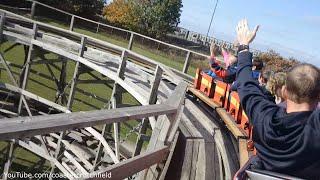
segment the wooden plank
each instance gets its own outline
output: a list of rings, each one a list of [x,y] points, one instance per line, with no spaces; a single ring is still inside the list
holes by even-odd
[[[73,16],[75,15],[71,16],[71,20],[69,28],[70,31],[73,31],[74,23],[75,16]]]
[[[98,174],[104,174],[106,175],[111,174],[111,179],[117,180],[120,179],[124,179],[147,168],[151,166],[164,160],[167,156],[169,152],[169,147],[165,146],[163,146],[156,149],[138,156],[122,161],[118,164],[112,165],[102,170],[97,171],[90,174],[89,176],[92,177],[99,177]],[[91,179],[100,179],[98,178],[88,178]]]
[[[76,168],[80,170],[83,175],[87,175],[88,174],[87,170],[83,167],[82,166],[73,156],[65,151],[64,154],[65,157],[69,160],[70,160],[70,162],[76,166]],[[74,174],[73,172],[72,174]]]
[[[163,72],[159,65],[156,69],[155,72],[154,79],[150,90],[149,99],[149,104],[155,104],[157,100],[158,90],[162,78],[162,74]],[[142,147],[144,141],[141,138],[141,134],[145,134],[147,130],[147,119],[143,119],[141,128],[139,129],[139,133],[137,139],[133,153],[133,157],[134,156],[138,155],[141,151]],[[154,129],[156,124],[156,122],[154,118],[149,118],[149,121],[151,125],[152,129]]]
[[[195,95],[198,98],[211,107],[215,109],[216,108],[221,107],[211,99],[209,98],[200,91],[194,88],[195,87],[190,87],[189,85],[188,90],[188,91]]]
[[[188,90],[192,93],[198,98],[211,107],[214,108],[221,118],[226,125],[227,127],[236,138],[243,138],[247,137],[246,133],[240,128],[237,125],[233,117],[229,114],[228,114],[224,108],[220,108],[220,106],[214,102],[213,101],[198,90],[192,87],[188,87]]]
[[[17,92],[29,98],[37,101],[54,108],[60,111],[65,112],[71,112],[68,109],[58,104],[52,102],[46,99],[29,92],[20,88],[18,88],[9,84],[4,83],[0,83],[0,89],[7,89],[11,91]]]
[[[14,147],[15,143],[13,142],[9,142],[8,154],[6,158],[7,158],[7,160],[4,166],[3,175],[3,179],[6,180],[7,178],[7,174],[9,173],[10,167],[12,163],[13,155]]]
[[[68,176],[69,178],[73,179],[75,179],[70,177],[74,177],[58,162],[58,161],[50,156],[43,153],[39,151],[35,150],[26,143],[22,141],[18,141],[18,144],[24,148],[44,158],[48,160],[49,161],[53,162],[58,168],[61,172]]]
[[[179,134],[178,130],[175,135],[175,137],[173,143],[171,145],[168,157],[167,158],[166,162],[159,178],[159,180],[164,180],[170,164],[175,148],[178,140]]]
[[[226,110],[222,108],[217,108],[216,111],[219,115],[223,121],[225,123],[227,127],[237,140],[239,138],[244,138],[244,139],[248,138],[248,137],[244,131],[240,128],[239,128],[234,119],[230,114],[226,112]]]
[[[23,78],[22,80],[21,87],[23,90],[26,89],[27,83],[28,78],[30,69],[30,63],[32,60],[33,46],[32,42],[29,47],[29,49],[27,59],[25,63],[26,67],[25,66]],[[33,24],[33,34],[32,39],[36,39],[38,27],[37,23]],[[22,99],[23,94],[22,96],[21,94],[18,107],[18,114],[22,113],[21,112],[23,97]]]
[[[249,159],[249,153],[247,147],[247,139],[240,138],[238,141],[239,141],[239,155],[240,167],[242,167]]]
[[[187,55],[186,56],[185,61],[182,72],[184,73],[188,73],[187,72],[189,68],[190,63],[192,56],[191,52],[189,51],[187,51]]]
[[[47,134],[53,132],[59,132],[64,131],[70,129],[75,129],[94,126],[101,124],[106,124],[110,123],[127,121],[133,119],[141,119],[145,117],[162,115],[163,114],[167,114],[176,113],[177,108],[167,104],[156,104],[158,105],[139,106],[108,110],[104,110],[85,112],[79,112],[64,114],[58,114],[30,117],[3,119],[0,122],[0,140],[13,139],[34,136],[40,134]]]
[[[185,153],[184,151],[185,155],[183,161],[183,163],[181,173],[181,179],[190,179],[192,164],[193,145],[194,141],[190,140],[187,140],[186,144]]]
[[[11,70],[9,66],[2,55],[3,54],[0,54],[0,58],[2,63],[6,70],[11,80],[11,82],[16,86],[14,87],[19,87],[18,86],[16,79],[15,79]],[[25,106],[29,116],[32,116],[32,114],[26,100],[24,96],[21,96],[22,101]],[[22,95],[21,92],[20,94]],[[1,87],[1,83],[0,85]],[[15,86],[11,86],[13,87]]]
[[[30,16],[32,20],[33,18],[34,20],[35,10],[36,6],[36,2],[34,0],[32,3]]]
[[[132,32],[130,35],[129,45],[128,43],[128,48],[126,49],[132,50],[133,43],[134,35]]]
[[[111,148],[108,144],[104,137],[98,132],[91,127],[89,127],[85,128],[85,129],[92,134],[95,138],[99,140],[106,150],[108,154],[114,162],[115,163],[119,163],[119,159],[115,154]]]
[[[1,44],[4,38],[3,33],[5,23],[6,15],[5,13],[1,13],[0,26],[0,42]]]

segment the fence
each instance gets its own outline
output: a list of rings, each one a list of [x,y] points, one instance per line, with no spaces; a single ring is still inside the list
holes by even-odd
[[[171,44],[131,31],[119,28],[100,22],[95,21],[72,14],[39,2],[31,0],[25,0],[27,5],[24,9],[31,11],[27,14],[24,14],[38,21],[49,23],[55,26],[77,32],[100,39],[133,51],[167,65],[179,71],[193,76],[195,72],[196,67],[207,67],[207,55]],[[12,11],[9,7],[6,9]]]

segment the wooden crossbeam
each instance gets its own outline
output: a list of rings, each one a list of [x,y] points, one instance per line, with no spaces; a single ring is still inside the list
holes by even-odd
[[[105,174],[106,175],[111,174],[111,179],[124,179],[151,166],[152,165],[162,162],[167,156],[169,152],[169,147],[167,146],[163,146],[156,149],[137,156],[120,162],[120,163],[112,165],[104,169],[91,173],[89,179],[100,179],[99,175]]]
[[[167,104],[156,104],[158,105],[139,106],[133,107],[121,108],[109,110],[104,110],[85,112],[78,112],[66,114],[60,114],[37,116],[31,117],[17,118],[3,119],[0,123],[0,140],[13,139],[20,138],[29,137],[41,134],[47,134],[53,132],[58,132],[67,130],[72,129],[88,127],[104,124],[127,121],[133,119],[141,119],[146,117],[155,116],[166,114],[171,114],[176,112],[177,108]]]

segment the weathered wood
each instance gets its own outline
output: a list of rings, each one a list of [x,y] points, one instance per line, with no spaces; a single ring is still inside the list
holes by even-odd
[[[12,73],[12,72],[9,66],[5,60],[1,53],[0,54],[0,59],[8,74],[11,80],[11,82],[15,85],[10,89],[16,89],[14,88],[18,89],[17,86],[18,88],[18,84]],[[22,101],[25,106],[29,116],[33,116],[32,115],[31,111],[24,96],[21,96]],[[0,88],[2,84],[0,82]],[[23,94],[21,93],[20,93],[21,95]]]
[[[4,83],[0,83],[0,89],[7,89],[11,91],[17,92],[31,99],[33,99],[44,104],[54,108],[60,111],[65,112],[71,112],[68,109],[62,106],[52,102],[46,99],[29,92],[20,88],[18,88],[9,84]]]
[[[129,50],[132,50],[133,43],[134,35],[135,34],[131,33],[130,36],[128,47]]]
[[[50,156],[45,154],[40,151],[38,151],[34,149],[28,144],[22,141],[18,141],[18,144],[24,148],[31,151],[32,152],[33,152],[38,155],[48,160],[49,161],[53,162],[62,172],[63,173],[69,177],[73,177],[58,161]],[[70,179],[75,179],[73,178],[72,178]],[[40,146],[39,148],[41,148]]]
[[[13,142],[9,142],[9,146],[8,151],[7,160],[4,166],[3,175],[2,173],[3,177],[1,177],[5,180],[8,178],[7,175],[9,173],[10,167],[12,163],[13,154],[14,148],[15,143]]]
[[[242,167],[249,159],[249,153],[247,147],[247,139],[240,138],[238,141],[239,141],[239,155],[240,167]]]
[[[34,0],[32,3],[30,17],[32,19],[34,19],[35,13],[36,3]]]
[[[71,20],[69,28],[70,31],[73,31],[74,25],[75,16],[73,16],[75,15],[71,16]]]
[[[226,110],[222,108],[217,104],[210,99],[198,90],[192,87],[189,87],[188,90],[192,93],[198,98],[211,107],[214,108],[226,125],[227,127],[235,137],[236,138],[243,138],[247,137],[246,133],[240,128],[237,125],[234,120],[232,116],[226,112]]]
[[[188,51],[186,56],[185,61],[182,72],[185,73],[187,73],[189,68],[190,63],[192,56],[191,52],[189,51]]]
[[[149,167],[154,164],[158,163],[164,160],[167,156],[169,152],[169,147],[165,146],[162,146],[158,148],[149,152],[147,152],[141,155],[122,161],[118,164],[112,165],[104,169],[92,173],[89,175],[93,175],[90,177],[94,177],[94,175],[100,174],[104,174],[108,175],[109,172],[111,175],[111,179],[117,180],[119,179],[123,179],[143,170]],[[98,178],[89,178],[92,179],[100,179]]]
[[[103,80],[99,79],[101,80],[78,80],[77,83],[80,84],[110,84],[114,82],[115,81],[109,80],[105,80],[101,79]]]
[[[17,118],[3,119],[0,123],[0,140],[13,139],[27,137],[29,137],[40,134],[47,134],[53,132],[57,132],[64,131],[70,129],[82,128],[87,127],[93,126],[101,124],[106,124],[110,123],[127,121],[133,119],[140,119],[151,116],[159,116],[159,115],[175,113],[177,110],[177,108],[167,104],[156,104],[158,105],[141,106],[135,107],[119,108],[121,109],[104,110],[85,112],[80,112],[65,114],[56,114],[45,116],[38,116],[21,118]]]
[[[25,66],[23,78],[22,83],[20,82],[21,83],[21,87],[23,90],[26,89],[27,83],[28,78],[30,69],[30,62],[32,61],[33,51],[33,44],[31,43],[29,47],[29,49],[27,59],[25,63],[26,66]],[[33,24],[33,34],[32,39],[36,39],[38,27],[37,23]],[[18,114],[22,113],[21,112],[22,104],[22,99],[23,94],[22,96],[21,94],[18,107]]]
[[[101,142],[105,148],[108,154],[114,162],[115,163],[119,163],[119,157],[116,155],[108,144],[104,137],[99,133],[97,131],[90,127],[89,127],[85,128],[85,129],[92,134],[95,138]]]
[[[248,138],[246,134],[242,129],[238,127],[233,117],[228,113],[227,113],[225,109],[221,108],[217,108],[216,111],[219,115],[221,118],[225,123],[227,127],[231,132],[234,136],[234,137],[238,139],[239,138]]]
[[[149,104],[155,104],[157,100],[158,90],[160,83],[163,71],[162,70],[160,67],[161,66],[157,66],[155,73],[153,82],[150,90],[149,99]],[[142,122],[141,128],[139,129],[139,133],[137,139],[133,153],[133,157],[134,156],[138,155],[141,151],[142,147],[144,141],[141,138],[142,134],[145,134],[147,130],[147,119],[143,119]],[[152,129],[156,128],[155,127],[156,122],[153,118],[149,118],[149,121],[151,125]]]
[[[5,23],[6,15],[5,13],[1,13],[0,16],[1,14],[0,25],[0,43],[2,43],[4,37],[3,36],[3,32]]]
[[[56,158],[56,160],[59,156],[61,152],[62,147],[61,146],[62,141],[65,134],[65,132],[61,132],[58,140],[56,150],[55,148],[54,158]],[[51,166],[50,177],[50,179],[52,179],[52,175],[54,172],[55,168],[55,164],[53,162]]]
[[[72,108],[75,92],[76,84],[77,86],[77,81],[79,76],[79,72],[80,62],[77,61],[76,64],[73,76],[72,82],[68,99],[67,106],[67,107],[70,111]],[[79,57],[83,57],[84,52],[86,44],[87,39],[85,38],[87,37],[82,37],[81,40],[81,45],[78,54]]]
[[[176,132],[174,140],[172,144],[171,145],[168,157],[167,156],[166,162],[159,178],[159,180],[164,180],[168,169],[172,158],[173,154],[174,151],[178,140],[179,134],[179,132]]]
[[[224,167],[224,172],[226,179],[231,179],[238,168],[238,160],[237,151],[234,147],[232,143],[228,141],[227,137],[233,138],[226,134],[227,132],[220,130],[220,126],[218,122],[214,122],[220,119],[218,115],[212,112],[212,109],[207,109],[200,104],[196,104],[189,100],[185,100],[185,111],[186,111],[191,113],[184,113],[190,117],[194,117],[195,120],[192,123],[196,125],[198,123],[197,128],[199,131],[202,130],[201,134],[208,139],[211,135],[212,141],[208,143],[214,143],[218,152],[215,153],[215,156],[221,157],[222,161],[218,164]],[[205,177],[210,177],[210,172],[209,174],[207,170]],[[202,127],[206,130],[203,132]],[[212,116],[215,121],[212,121]],[[210,154],[207,151],[206,154]],[[218,175],[215,177],[219,177]],[[223,173],[218,173],[221,174]]]

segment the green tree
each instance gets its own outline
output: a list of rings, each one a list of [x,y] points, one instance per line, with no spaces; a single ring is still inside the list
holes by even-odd
[[[94,17],[97,15],[101,15],[102,11],[103,8],[105,4],[105,0],[37,0],[40,2],[57,8],[80,16],[89,17],[89,18]],[[1,0],[1,4],[3,4],[18,7],[31,7],[31,3],[24,0]],[[41,14],[46,14],[51,15],[52,12],[48,11],[48,8],[41,8],[41,6],[37,8],[39,10]]]

